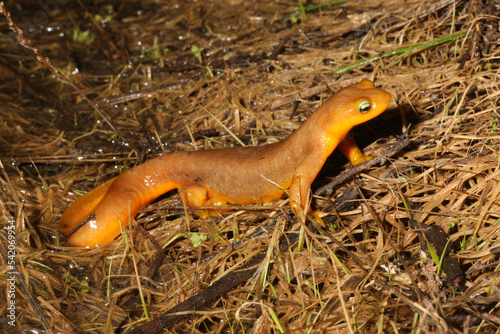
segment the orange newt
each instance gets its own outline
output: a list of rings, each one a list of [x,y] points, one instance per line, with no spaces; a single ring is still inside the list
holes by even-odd
[[[371,158],[364,155],[348,134],[350,129],[381,114],[389,105],[391,98],[386,91],[376,88],[371,81],[364,80],[339,91],[322,104],[293,134],[279,142],[263,146],[175,152],[150,160],[123,173],[99,186],[76,201],[65,211],[60,220],[60,227],[70,245],[88,247],[101,246],[114,240],[143,207],[159,196],[173,189],[179,189],[183,203],[203,219],[208,215],[219,215],[223,210],[204,210],[195,208],[202,206],[223,206],[229,203],[240,205],[277,201],[288,189],[289,202],[294,213],[303,218],[311,184],[329,156],[337,146],[354,166]]]

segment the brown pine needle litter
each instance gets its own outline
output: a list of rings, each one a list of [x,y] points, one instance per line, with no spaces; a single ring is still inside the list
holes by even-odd
[[[150,333],[500,333],[500,141],[498,103],[500,96],[499,1],[471,1],[303,1],[171,1],[112,2],[27,1],[6,3],[0,19],[0,271],[0,331],[7,333]],[[312,206],[328,213],[326,227],[300,223],[290,212],[286,199],[265,205],[235,206],[222,217],[203,220],[184,209],[177,192],[167,194],[143,209],[135,219],[147,232],[133,225],[111,244],[90,250],[67,247],[58,228],[59,217],[72,202],[106,180],[141,162],[172,151],[269,144],[290,135],[331,93],[366,78],[391,93],[394,102],[386,113],[352,131],[366,153],[376,157],[398,147],[372,166],[354,169],[335,151],[313,185]],[[328,184],[346,168],[353,172],[340,182]],[[67,77],[82,94],[68,84],[54,69]],[[164,259],[156,253],[155,242],[164,250]],[[85,100],[82,93],[96,106],[100,113]]]

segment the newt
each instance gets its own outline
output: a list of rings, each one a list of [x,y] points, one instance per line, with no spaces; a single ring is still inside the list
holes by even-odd
[[[352,127],[372,119],[385,111],[391,100],[390,93],[375,87],[371,81],[364,80],[340,90],[323,103],[296,131],[282,141],[262,146],[225,148],[193,151],[179,151],[155,158],[128,170],[104,183],[77,200],[65,211],[60,220],[60,228],[70,246],[93,247],[100,246],[110,242],[131,222],[142,208],[161,195],[178,188],[182,202],[201,218],[220,215],[227,204],[244,205],[276,201],[287,191],[292,211],[302,219],[306,213],[315,215],[315,211],[307,210],[310,187],[326,160],[337,146],[354,166],[364,162],[372,157],[365,156],[348,134]],[[204,206],[221,206],[220,210],[195,209]]]

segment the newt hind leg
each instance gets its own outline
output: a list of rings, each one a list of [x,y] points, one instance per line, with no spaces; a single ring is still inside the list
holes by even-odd
[[[205,186],[199,185],[194,184],[180,189],[180,193],[183,203],[187,206],[197,215],[201,218],[205,219],[209,216],[213,216],[217,217],[221,214],[230,210],[225,209],[196,209],[196,207],[211,206],[227,206],[227,201],[220,199],[215,195],[210,192]]]

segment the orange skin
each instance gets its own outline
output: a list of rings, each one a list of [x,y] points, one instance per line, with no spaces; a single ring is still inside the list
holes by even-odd
[[[67,209],[60,219],[60,227],[70,245],[88,247],[101,246],[114,240],[143,207],[159,196],[173,189],[179,189],[183,203],[203,219],[208,215],[219,215],[223,210],[203,210],[194,208],[202,206],[224,206],[228,203],[242,205],[274,201],[280,199],[287,188],[291,208],[299,217],[303,217],[311,184],[327,159],[337,146],[354,166],[371,158],[364,155],[348,134],[350,129],[381,114],[389,105],[391,98],[388,93],[375,87],[371,81],[364,80],[359,83],[340,90],[321,105],[298,130],[282,141],[264,146],[176,152],[147,161],[106,182],[80,198]]]

